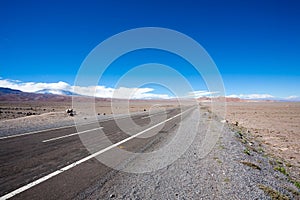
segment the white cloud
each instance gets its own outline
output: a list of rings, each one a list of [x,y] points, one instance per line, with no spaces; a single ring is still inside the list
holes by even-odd
[[[154,98],[163,99],[167,99],[171,98],[168,94],[157,94],[153,93],[154,89],[152,88],[131,88],[121,87],[117,89],[103,86],[89,86],[85,87],[77,86],[72,86],[67,83],[60,81],[56,83],[50,83],[28,82],[22,82],[14,80],[0,79],[0,87],[5,87],[20,90],[24,92],[35,92],[40,90],[47,89],[51,91],[56,94],[60,94],[59,90],[64,90],[73,92],[81,95],[90,96],[109,98],[118,98],[129,99],[127,98],[134,99],[156,99]]]
[[[103,97],[108,98],[112,98],[135,99],[152,99],[156,98],[163,99],[167,99],[171,98],[169,95],[165,94],[159,94],[151,93],[155,90],[152,88],[131,88],[121,87],[116,89],[103,86],[90,86],[86,87],[74,86],[72,88],[75,93],[88,96]]]
[[[268,99],[273,98],[275,97],[269,94],[240,94],[238,95],[234,94],[232,95],[225,96],[228,97],[234,98],[249,99]]]
[[[55,90],[59,89],[60,90],[69,90],[71,89],[70,85],[64,82],[60,81],[56,83],[44,83],[28,82],[24,82],[13,80],[4,79],[0,79],[0,87],[6,87],[8,88],[20,90],[24,92],[35,92],[39,90],[47,89],[51,89]]]
[[[288,96],[290,97],[286,97],[285,99],[292,100],[294,99],[298,99],[300,97],[298,96]]]
[[[202,90],[198,90],[200,91],[195,91],[189,92],[187,97],[191,97],[196,98],[207,96],[211,96],[215,94],[217,94],[220,92],[214,91],[210,92],[212,91]]]

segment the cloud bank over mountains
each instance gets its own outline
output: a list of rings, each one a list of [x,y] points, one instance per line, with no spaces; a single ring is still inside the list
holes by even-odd
[[[20,90],[24,92],[45,93],[51,94],[68,95],[75,95],[92,96],[106,98],[119,98],[142,99],[170,99],[175,97],[165,94],[157,94],[154,89],[149,87],[143,88],[128,88],[126,87],[114,88],[103,86],[88,86],[84,87],[80,86],[72,86],[65,82],[61,81],[54,83],[30,82],[25,82],[14,80],[0,78],[0,87],[10,88],[13,89]],[[225,97],[247,99],[268,100],[277,100],[296,101],[300,101],[300,97],[296,96],[280,97],[276,97],[272,95],[268,94],[232,94]],[[187,98],[214,97],[218,97],[219,92],[215,91],[200,90],[196,91],[190,92],[184,97]]]
[[[240,94],[238,95],[228,95],[227,97],[235,98],[248,99],[270,99],[275,98],[275,97],[269,94]]]
[[[91,96],[107,98],[121,98],[144,99],[168,99],[173,98],[166,94],[159,94],[153,93],[155,89],[151,88],[131,88],[121,87],[116,89],[104,86],[89,86],[85,87],[77,86],[72,86],[65,82],[61,81],[54,83],[27,82],[23,82],[15,80],[4,79],[0,79],[0,87],[10,88],[13,89],[20,90],[24,92],[45,93],[57,94],[64,95],[69,95],[76,94],[86,96]]]

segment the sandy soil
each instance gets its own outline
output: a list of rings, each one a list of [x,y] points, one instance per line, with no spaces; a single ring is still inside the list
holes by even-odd
[[[290,102],[228,102],[227,107],[226,120],[230,123],[234,124],[238,123],[238,127],[245,127],[259,141],[265,146],[268,153],[279,157],[285,160],[288,164],[298,168],[300,168],[300,103]],[[209,103],[205,104],[209,106]]]

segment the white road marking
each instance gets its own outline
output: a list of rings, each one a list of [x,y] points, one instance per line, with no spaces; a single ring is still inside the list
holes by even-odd
[[[144,116],[146,117],[141,117],[141,119],[145,119],[150,117],[152,116]]]
[[[150,117],[162,114],[162,112],[158,112],[160,113],[156,113],[148,116],[142,117],[140,118],[143,119],[150,118]]]
[[[87,130],[80,132],[78,132],[62,136],[49,139],[41,141],[44,143],[57,140],[69,137],[76,135],[78,135],[83,133],[90,132],[96,130],[102,129],[104,127],[99,127],[97,128],[92,129],[88,130]]]
[[[0,140],[11,138],[22,136],[24,136],[38,133],[46,131],[50,131],[55,130],[66,128],[74,127],[74,125],[70,125],[68,126],[59,127],[55,128],[51,128],[37,131],[29,132],[21,134],[12,135],[8,136],[0,137]]]
[[[39,133],[49,131],[61,129],[73,127],[76,127],[76,125],[67,125],[69,126],[65,126],[54,128],[45,129],[31,132],[24,133],[20,134],[12,135],[1,137],[0,136],[0,140],[2,140],[12,138],[23,136]],[[110,117],[106,119],[102,120],[94,121],[89,123],[83,124],[77,124],[80,125],[87,125],[95,123],[103,122],[115,119],[122,119],[138,115],[143,114],[141,113],[137,113],[137,114],[122,116],[124,117]]]
[[[122,144],[146,132],[156,127],[177,117],[190,110],[194,108],[194,107],[191,108],[186,110],[170,118],[144,130],[121,141],[103,149],[84,158],[71,164],[64,167],[47,175],[32,182],[13,191],[1,197],[0,196],[0,200],[3,200],[8,199],[33,187],[49,179],[62,173],[63,172],[68,170],[78,165],[95,157],[105,152]]]

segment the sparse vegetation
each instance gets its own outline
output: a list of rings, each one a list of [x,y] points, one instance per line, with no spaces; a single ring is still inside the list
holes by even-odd
[[[298,197],[299,195],[300,197],[300,192],[297,191],[291,188],[287,187],[285,187],[286,190],[293,194],[293,195]]]
[[[214,157],[214,161],[215,160],[220,164],[222,164],[222,162],[218,157]]]
[[[276,162],[275,161],[271,159],[270,161],[269,159],[269,164],[272,165],[276,165]]]
[[[289,197],[285,196],[287,195],[284,195],[277,191],[267,186],[261,184],[257,186],[259,187],[259,188],[264,191],[267,195],[271,197],[272,200],[289,200]]]
[[[241,131],[237,131],[236,134],[237,137],[241,139],[243,138],[243,135]]]
[[[261,147],[260,147],[256,150],[260,153],[263,153],[264,151],[265,150]]]
[[[241,141],[244,145],[245,144],[247,143],[247,140],[243,138]]]
[[[257,165],[253,163],[245,161],[241,161],[241,163],[247,166],[251,167],[255,169],[261,170],[261,168]]]
[[[294,185],[299,189],[300,189],[300,182],[296,181],[293,181]]]
[[[248,155],[251,155],[250,151],[247,147],[245,150],[244,148],[244,153]]]
[[[292,167],[292,164],[290,163],[286,163],[287,168],[288,167]]]
[[[283,163],[283,162],[277,159],[276,162],[277,164],[282,165]]]
[[[278,171],[287,176],[288,176],[288,174],[286,170],[283,166],[277,166],[273,168],[275,169],[274,170]]]
[[[230,181],[230,180],[227,176],[224,180],[225,183],[229,183]]]

